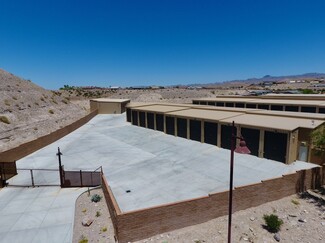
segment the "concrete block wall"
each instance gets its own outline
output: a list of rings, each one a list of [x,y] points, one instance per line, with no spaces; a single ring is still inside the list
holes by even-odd
[[[9,150],[0,153],[0,162],[12,162],[20,159],[46,146],[65,136],[83,125],[89,121],[95,116],[99,113],[95,110],[84,117],[69,125],[44,136],[38,138],[32,141],[22,144],[19,146]]]
[[[202,223],[217,217],[223,216],[228,214],[228,191],[211,194],[207,196],[160,206],[125,213],[117,212],[118,210],[114,209],[114,199],[106,198],[110,208],[116,213],[113,220],[116,236],[120,243],[140,240],[158,234],[196,224]],[[322,182],[322,168],[318,167],[309,170],[305,170],[264,181],[254,184],[235,188],[233,195],[233,212],[253,207],[307,190],[319,186]],[[113,194],[106,194],[110,198]],[[103,184],[103,186],[108,186],[108,184]]]

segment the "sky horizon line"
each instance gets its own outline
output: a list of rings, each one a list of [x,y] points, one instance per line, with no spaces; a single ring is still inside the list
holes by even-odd
[[[104,88],[111,87],[120,87],[124,88],[131,87],[139,87],[158,86],[162,86],[166,87],[173,86],[182,86],[199,85],[203,85],[214,84],[230,82],[239,81],[243,81],[257,79],[262,79],[266,77],[266,76],[270,76],[270,78],[288,78],[298,76],[307,76],[311,74],[322,75],[324,75],[324,79],[325,77],[325,72],[303,72],[305,73],[295,74],[273,75],[268,74],[258,77],[251,77],[236,79],[226,80],[222,80],[214,82],[198,82],[186,83],[186,81],[182,83],[167,84],[161,85],[163,84],[150,83],[152,84],[142,85],[140,84],[128,86],[112,85],[104,86],[100,86],[92,84],[78,85],[71,85],[70,83],[66,83],[59,87],[55,89],[49,89],[51,90],[57,90],[64,87],[64,85],[66,85],[78,87],[91,87],[91,86]],[[4,69],[4,68],[0,67],[2,70],[16,76],[21,79],[30,81],[44,88],[48,89],[47,87],[42,86],[42,84],[36,82],[29,78],[24,77],[16,74]],[[309,78],[313,78],[310,75]]]

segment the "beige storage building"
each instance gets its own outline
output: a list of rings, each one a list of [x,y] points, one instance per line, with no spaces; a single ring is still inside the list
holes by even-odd
[[[125,110],[126,104],[130,102],[130,100],[128,99],[115,99],[101,98],[97,98],[99,99],[94,99],[90,100],[90,108],[91,112],[96,110],[97,109],[98,110],[98,114],[121,114],[125,112]]]
[[[135,125],[160,131],[168,134],[218,146],[226,149],[230,149],[231,143],[231,129],[232,121],[235,122],[237,136],[243,136],[253,155],[260,157],[274,160],[285,163],[291,163],[296,160],[307,161],[320,164],[325,163],[324,158],[316,156],[310,143],[310,134],[313,130],[325,125],[325,114],[319,114],[299,113],[279,111],[269,111],[256,109],[217,107],[195,105],[171,104],[135,104],[131,103],[127,105],[127,121]]]

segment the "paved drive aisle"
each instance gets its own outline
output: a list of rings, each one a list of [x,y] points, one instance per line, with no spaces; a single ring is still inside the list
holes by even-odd
[[[8,187],[0,190],[0,242],[18,243],[27,242],[33,242],[38,243],[43,242],[52,243],[68,243],[72,242],[73,227],[75,206],[75,202],[77,198],[86,188],[80,188],[62,189],[59,187],[42,187],[30,188]]]

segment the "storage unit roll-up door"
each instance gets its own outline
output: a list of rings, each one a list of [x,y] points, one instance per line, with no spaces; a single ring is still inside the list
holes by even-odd
[[[133,110],[132,111],[132,124],[134,125],[138,125],[138,112]]]
[[[222,125],[221,128],[221,147],[227,149],[231,149],[232,130],[232,126],[224,125]],[[234,129],[234,135],[236,135],[237,131],[236,126]]]
[[[149,129],[154,129],[154,114],[152,113],[147,113],[147,125]]]
[[[127,121],[127,122],[131,122],[131,110],[130,109],[126,109]]]
[[[208,144],[217,145],[218,128],[218,124],[217,123],[209,122],[204,122],[204,142]]]
[[[156,114],[156,130],[164,132],[164,116],[161,114]]]
[[[265,131],[264,144],[264,158],[282,162],[285,163],[286,159],[287,138],[287,134],[283,133],[277,133],[269,131]]]
[[[296,112],[300,111],[299,110],[299,107],[297,106],[287,106],[289,105],[285,106],[285,111]]]
[[[182,118],[177,118],[177,135],[178,137],[187,138],[187,120]]]
[[[166,133],[170,135],[175,135],[175,124],[174,119],[176,118],[168,116],[167,116],[165,117],[166,121]]]
[[[146,127],[145,116],[145,112],[141,112],[140,110],[139,114],[139,118],[140,126],[142,127]]]
[[[201,121],[195,120],[190,120],[190,139],[192,140],[199,141],[200,143],[201,139]]]
[[[258,156],[259,146],[259,144],[260,130],[256,129],[245,128],[241,128],[241,134],[243,137],[245,141],[247,146],[251,152],[252,155]]]
[[[301,112],[314,113],[316,113],[316,107],[308,106],[302,106],[301,108]]]

